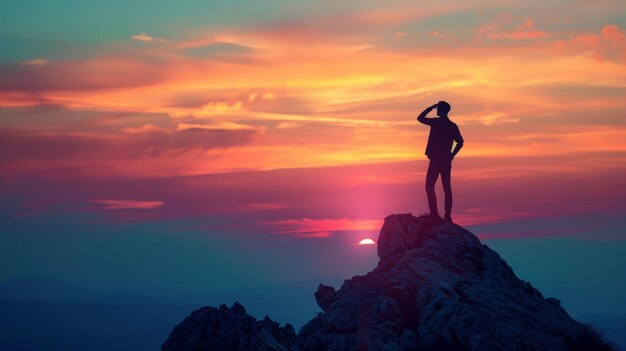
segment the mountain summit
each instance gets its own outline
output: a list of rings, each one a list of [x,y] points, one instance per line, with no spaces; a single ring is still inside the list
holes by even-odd
[[[321,284],[314,296],[323,312],[303,326],[297,336],[289,324],[282,328],[267,317],[261,322],[246,314],[243,306],[237,304],[231,308],[222,305],[219,309],[209,307],[196,311],[177,326],[162,347],[163,351],[254,350],[298,350],[302,351],[341,350],[594,350],[611,349],[609,345],[591,329],[572,319],[556,298],[546,298],[528,282],[519,279],[508,264],[494,251],[480,242],[475,235],[458,225],[430,216],[415,217],[410,214],[397,214],[386,217],[378,239],[378,254],[380,261],[375,269],[363,276],[357,276],[345,281],[339,290]]]

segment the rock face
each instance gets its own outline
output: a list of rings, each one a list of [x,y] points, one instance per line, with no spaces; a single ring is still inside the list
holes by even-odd
[[[564,350],[581,328],[580,324],[572,319],[554,298],[545,299],[530,283],[520,280],[508,265],[497,253],[481,243],[476,236],[459,226],[430,217],[417,218],[409,214],[387,216],[378,240],[379,265],[365,276],[358,276],[346,281],[330,301],[324,301],[324,313],[303,326],[299,334],[302,351],[316,350]]]
[[[570,350],[582,326],[570,317],[556,298],[546,298],[528,282],[519,279],[508,265],[497,253],[481,243],[476,236],[460,226],[430,217],[415,217],[409,214],[387,216],[378,238],[378,253],[380,260],[376,268],[365,275],[346,280],[340,289],[320,285],[314,296],[323,312],[302,327],[296,341],[292,328],[279,328],[276,323],[268,319],[258,322],[246,314],[241,306],[213,308],[205,308],[195,312],[176,327],[163,347],[164,351],[187,350],[298,350],[302,351],[345,350]]]
[[[326,311],[329,307],[336,295],[336,291],[335,288],[321,284],[320,284],[317,290],[314,295],[317,303],[323,311]]]
[[[279,327],[278,323],[273,321],[267,317],[260,321],[246,313],[245,309],[240,303],[236,303],[230,308],[222,304],[219,308],[205,307],[195,311],[188,317],[174,328],[167,341],[163,344],[161,349],[171,351],[242,351],[246,350],[259,351],[289,351],[297,349],[296,336],[293,326],[288,324],[284,327]]]

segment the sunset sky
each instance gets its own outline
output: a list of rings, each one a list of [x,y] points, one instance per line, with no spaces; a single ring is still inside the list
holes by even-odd
[[[442,99],[452,104],[450,116],[462,132],[466,145],[453,163],[454,219],[501,253],[521,277],[541,288],[577,291],[609,304],[626,296],[626,58],[626,3],[621,0],[581,1],[378,1],[372,0],[164,1],[7,0],[0,2],[0,217],[0,279],[33,275],[56,277],[85,285],[118,289],[141,286],[200,291],[221,291],[325,277],[346,277],[367,272],[377,262],[375,245],[356,246],[362,238],[376,238],[384,217],[393,213],[423,214],[427,209],[424,186],[427,127],[415,122],[420,111]]]

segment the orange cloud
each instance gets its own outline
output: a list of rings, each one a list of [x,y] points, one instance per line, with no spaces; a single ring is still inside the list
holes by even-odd
[[[177,124],[176,129],[178,131],[191,130],[195,129],[216,130],[254,130],[263,131],[266,129],[263,127],[256,127],[240,123],[230,122],[223,122],[209,125],[207,124],[191,124],[181,123]]]
[[[541,154],[548,143],[560,143],[560,148],[550,149],[556,154],[621,150],[623,143],[611,144],[589,134],[589,123],[580,116],[611,110],[614,115],[626,107],[618,95],[626,75],[618,60],[600,64],[588,52],[598,52],[601,57],[612,57],[623,51],[624,31],[610,24],[593,34],[585,33],[556,42],[557,33],[540,32],[529,18],[517,27],[511,18],[500,18],[496,24],[481,27],[477,33],[488,40],[476,43],[462,33],[430,31],[431,37],[456,39],[439,41],[437,48],[405,47],[415,36],[397,40],[392,33],[401,33],[396,25],[438,12],[429,9],[403,14],[398,11],[349,15],[326,19],[338,27],[315,29],[313,20],[253,28],[227,28],[219,32],[204,30],[184,35],[179,41],[161,45],[143,45],[84,59],[50,61],[44,65],[13,64],[0,67],[0,105],[7,107],[53,105],[91,116],[78,122],[69,118],[53,128],[34,122],[27,125],[15,118],[3,120],[17,125],[13,142],[27,138],[37,145],[49,145],[49,162],[41,162],[44,153],[26,145],[19,156],[6,156],[14,169],[35,170],[62,165],[88,168],[91,175],[113,170],[127,176],[176,175],[302,167],[320,167],[415,160],[423,157],[423,147],[428,131],[415,123],[415,116],[432,101],[449,100],[453,103],[452,116],[466,135],[467,145],[461,157],[532,156]],[[189,55],[181,49],[227,42],[238,47],[253,48],[242,53],[248,60]],[[341,18],[358,24],[376,23],[381,26],[351,35],[341,31]],[[547,125],[545,138],[519,141],[515,137],[533,134],[539,124]],[[64,158],[58,150],[71,143],[79,147]],[[103,159],[98,166],[83,148]],[[555,42],[520,40],[533,38],[554,38]],[[589,89],[584,94],[572,95],[580,86]],[[563,142],[579,132],[578,142]],[[581,141],[584,136],[593,137],[593,144]],[[624,123],[615,121],[618,132]]]

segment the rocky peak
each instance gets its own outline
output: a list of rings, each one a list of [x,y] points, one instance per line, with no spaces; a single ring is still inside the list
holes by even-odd
[[[263,351],[288,351],[297,350],[296,336],[294,328],[290,324],[280,327],[278,323],[267,317],[260,321],[246,313],[245,307],[236,301],[231,308],[221,304],[220,308],[205,307],[195,311],[174,328],[168,339],[162,346],[162,350],[177,351],[246,351],[250,350]]]

